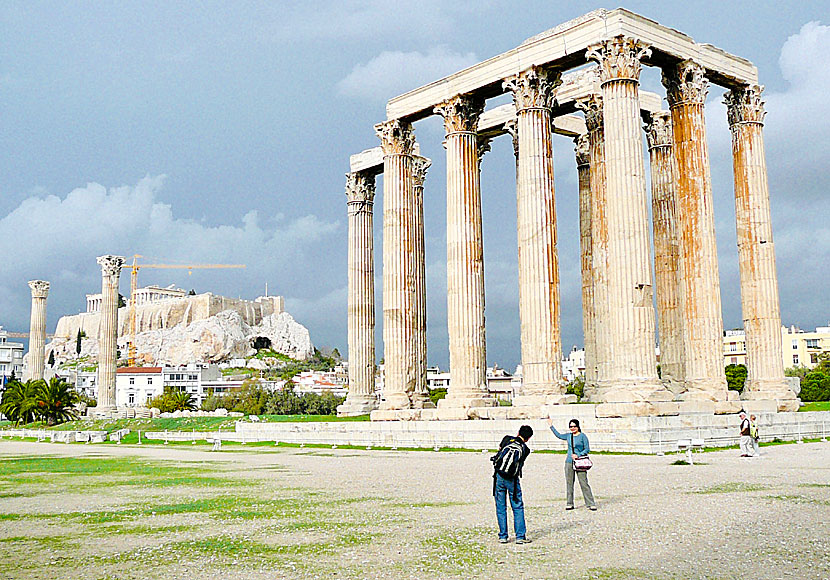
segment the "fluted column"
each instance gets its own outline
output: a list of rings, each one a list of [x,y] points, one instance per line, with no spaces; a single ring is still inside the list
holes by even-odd
[[[414,391],[411,396],[412,404],[414,408],[429,408],[435,406],[430,400],[426,382],[427,354],[426,276],[425,256],[424,217],[424,186],[427,170],[431,164],[431,160],[416,155],[413,159],[413,220],[414,250],[413,254],[415,285],[415,319],[414,323],[415,335],[415,358],[416,362]]]
[[[476,130],[479,117],[483,109],[483,102],[469,96],[458,95],[435,107],[435,112],[443,116],[446,133],[447,165],[447,269],[448,321],[451,381],[447,397],[439,403],[440,407],[464,407],[484,404],[487,399],[484,300],[484,273],[478,140]]]
[[[348,323],[349,379],[348,393],[345,402],[337,408],[338,416],[350,416],[366,414],[377,407],[375,393],[375,341],[374,336],[375,322],[374,284],[373,219],[373,204],[375,192],[375,176],[367,172],[348,173],[346,189],[348,213]]]
[[[655,346],[655,322],[648,227],[648,204],[645,186],[639,96],[640,58],[648,53],[648,49],[637,40],[620,36],[589,47],[587,57],[599,64],[603,105],[605,149],[607,242],[607,328],[603,338],[608,341],[609,352],[607,380],[607,387],[600,396],[606,402],[655,401],[672,399],[671,394],[661,384],[657,376]]]
[[[727,400],[727,392],[723,359],[723,328],[712,193],[705,125],[704,105],[709,86],[703,67],[690,59],[663,70],[663,83],[667,89],[667,98],[671,112],[677,177],[676,215],[678,231],[680,268],[682,272],[681,299],[684,357],[684,379],[688,390],[682,397],[686,399]]]
[[[578,177],[578,197],[579,215],[582,299],[582,314],[585,360],[585,385],[596,385],[596,348],[594,300],[594,291],[592,245],[592,224],[590,146],[590,139],[587,133],[576,137],[575,142],[575,153]]]
[[[780,308],[771,220],[763,135],[764,103],[761,99],[762,87],[758,85],[732,89],[725,97],[732,136],[737,232],[741,286],[742,307],[746,340],[747,379],[742,395],[743,399],[774,399],[779,401],[779,410],[797,410],[798,404],[795,395],[785,381],[783,371]]]
[[[674,163],[671,115],[666,110],[649,114],[645,127],[650,153],[653,232],[655,256],[656,299],[659,331],[661,379],[676,395],[685,389],[683,367],[684,350],[683,345],[682,322],[679,300],[679,286],[681,279],[676,218],[676,175]]]
[[[102,298],[98,361],[97,380],[98,392],[97,411],[108,411],[116,408],[116,381],[119,283],[121,268],[126,258],[120,256],[107,255],[96,258],[102,268]]]
[[[414,247],[413,218],[413,157],[414,137],[411,124],[397,120],[392,120],[374,126],[381,140],[384,157],[383,271],[384,355],[384,400],[379,408],[386,410],[406,409],[410,407],[409,393],[413,391],[415,385],[416,353],[414,341],[415,330]]]
[[[608,385],[609,368],[612,358],[610,354],[610,344],[606,328],[608,323],[607,279],[608,239],[605,163],[605,145],[603,121],[602,99],[600,95],[593,95],[577,102],[577,106],[584,114],[587,128],[588,156],[590,223],[590,261],[592,309],[589,316],[592,322],[593,346],[594,353],[591,371],[592,380],[587,379],[588,370],[587,337],[586,341],[586,381],[584,397],[592,401],[600,401],[598,385]]]
[[[517,406],[560,402],[564,389],[561,366],[562,353],[560,327],[559,274],[557,246],[553,157],[550,107],[553,102],[555,88],[561,83],[560,73],[532,67],[504,81],[504,87],[512,92],[517,113],[516,124],[518,137],[517,204],[518,259],[522,365],[522,395],[514,398],[513,404]]]
[[[28,282],[31,292],[32,301],[31,306],[29,342],[29,349],[25,380],[39,380],[44,378],[45,366],[46,311],[46,302],[50,286],[49,282],[41,280],[33,280]]]

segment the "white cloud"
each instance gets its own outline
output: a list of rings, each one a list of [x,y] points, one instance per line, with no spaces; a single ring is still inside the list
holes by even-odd
[[[390,96],[401,94],[427,83],[451,74],[478,62],[474,53],[457,53],[444,46],[429,48],[425,54],[417,51],[412,52],[386,51],[372,59],[368,63],[356,65],[350,74],[338,83],[338,91],[344,95],[378,101],[386,101]]]
[[[188,279],[183,271],[166,270],[163,279],[201,283],[200,290],[252,297],[261,292],[264,281],[270,281],[272,290],[281,294],[313,297],[328,292],[331,285],[341,285],[337,275],[331,276],[331,238],[339,231],[340,224],[324,222],[312,215],[290,219],[277,215],[264,226],[257,211],[249,211],[235,224],[210,226],[174,214],[173,207],[159,200],[165,176],[144,177],[136,185],[111,188],[95,183],[74,190],[63,198],[54,195],[30,197],[0,221],[0,253],[5,264],[0,272],[0,290],[5,297],[0,303],[0,324],[19,329],[28,327],[28,280],[35,278],[51,280],[50,320],[61,314],[75,312],[85,304],[82,294],[100,289],[100,270],[95,257],[107,253],[129,256],[135,253],[171,263],[244,263],[247,270],[211,271],[210,276],[196,272]]]

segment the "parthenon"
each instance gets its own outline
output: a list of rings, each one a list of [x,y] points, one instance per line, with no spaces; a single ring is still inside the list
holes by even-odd
[[[672,415],[687,413],[733,413],[747,406],[768,411],[796,411],[799,402],[785,378],[781,357],[780,313],[763,139],[764,105],[756,69],[750,62],[623,9],[595,11],[526,40],[521,46],[388,101],[386,120],[374,126],[382,145],[352,156],[346,187],[349,222],[348,286],[349,392],[340,414],[372,413],[372,420],[541,417],[552,406],[576,402],[565,390],[561,367],[560,291],[552,133],[573,136],[579,181],[579,218],[587,400],[596,403],[597,416]],[[487,393],[480,162],[492,139],[504,134],[512,136],[516,163],[518,279],[523,385],[511,408],[497,408]],[[732,145],[742,308],[746,332],[748,379],[741,401],[726,385],[721,348],[723,329],[704,105],[710,83],[724,87]],[[425,402],[426,328],[423,231],[424,180],[430,161],[420,156],[412,123],[433,114],[444,118],[447,177],[447,275],[450,384],[447,396],[434,410]],[[385,362],[384,398],[377,410],[374,398],[375,343],[373,208],[376,175],[383,174],[383,350]],[[640,91],[639,78],[643,65],[660,68],[669,110],[661,110],[661,96]],[[486,110],[486,100],[511,93],[513,104]],[[647,139],[651,177],[650,201],[646,185],[643,132]],[[659,330],[662,374],[658,375],[655,346]]]

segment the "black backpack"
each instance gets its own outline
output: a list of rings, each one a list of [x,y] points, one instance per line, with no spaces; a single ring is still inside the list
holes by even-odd
[[[523,446],[520,440],[514,438],[498,452],[495,456],[491,457],[496,472],[506,479],[516,479],[519,475],[521,470],[523,451]]]

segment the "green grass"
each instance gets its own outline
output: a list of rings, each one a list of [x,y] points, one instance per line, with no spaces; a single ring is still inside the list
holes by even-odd
[[[752,484],[741,482],[727,482],[691,492],[688,493],[703,494],[734,493],[743,492],[752,492],[765,490],[769,487],[759,484]]]
[[[805,403],[799,408],[799,412],[818,411],[830,411],[830,401],[824,401],[820,402],[809,402]]]

